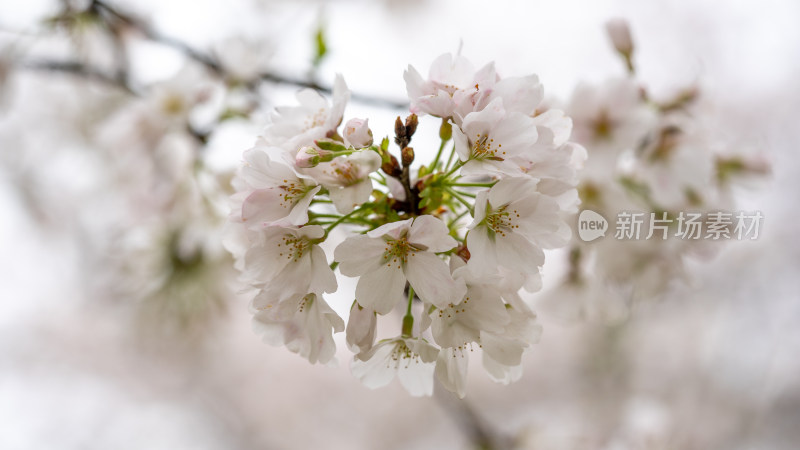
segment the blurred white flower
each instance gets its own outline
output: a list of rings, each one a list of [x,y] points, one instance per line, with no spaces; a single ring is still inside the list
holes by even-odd
[[[332,336],[332,332],[342,332],[345,328],[343,321],[324,300],[322,296],[314,293],[300,295],[279,303],[266,304],[254,313],[252,324],[255,333],[262,336],[263,340],[272,345],[284,345],[290,350],[309,360],[313,364],[319,362],[323,364],[327,364],[334,360],[336,347]]]

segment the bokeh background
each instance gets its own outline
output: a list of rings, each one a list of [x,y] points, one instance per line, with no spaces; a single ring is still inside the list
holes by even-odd
[[[737,190],[737,210],[760,210],[765,217],[759,240],[726,243],[711,257],[690,262],[690,280],[653,301],[636,303],[622,322],[566,322],[542,313],[543,338],[526,356],[524,378],[509,387],[493,384],[480,369],[471,373],[465,405],[439,392],[431,399],[412,399],[396,384],[371,392],[349,374],[342,335],[338,368],[314,366],[288,351],[263,344],[250,330],[247,300],[227,293],[234,291],[224,251],[211,249],[217,269],[180,279],[185,304],[169,304],[175,292],[160,289],[159,251],[172,236],[162,228],[173,219],[194,224],[196,211],[175,211],[176,205],[161,196],[163,179],[185,163],[187,144],[177,139],[154,157],[132,123],[148,115],[119,113],[126,94],[109,82],[29,65],[23,61],[78,59],[113,68],[114,44],[86,26],[80,34],[44,25],[64,7],[60,1],[0,1],[0,425],[0,449],[435,448],[476,448],[487,434],[493,446],[545,449],[792,449],[800,446],[800,240],[798,236],[800,77],[800,4],[792,0],[736,1],[443,1],[421,0],[349,1],[112,1],[112,5],[148,23],[158,33],[228,57],[232,66],[330,86],[335,73],[342,73],[354,92],[389,102],[352,101],[346,117],[368,117],[377,137],[386,135],[406,96],[402,73],[409,63],[423,71],[441,53],[459,50],[478,65],[494,60],[501,75],[538,74],[550,99],[566,100],[580,81],[599,82],[625,72],[605,36],[604,23],[615,16],[629,20],[635,38],[638,74],[653,92],[668,92],[691,83],[702,87],[709,117],[723,141],[759,151],[772,163],[772,174]],[[261,108],[248,120],[231,121],[205,137],[204,162],[217,174],[235,167],[264,122]],[[133,37],[129,49],[129,72],[140,87],[169,80],[185,69],[187,57],[175,49]],[[264,108],[290,102],[297,85],[269,82],[258,91]],[[565,256],[555,251],[544,270],[546,291]],[[315,33],[322,25],[328,52],[314,68]],[[350,305],[344,293],[334,307],[344,316]]]

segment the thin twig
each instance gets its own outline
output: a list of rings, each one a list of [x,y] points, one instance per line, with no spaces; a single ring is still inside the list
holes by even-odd
[[[216,75],[226,80],[235,78],[212,56],[196,49],[184,42],[175,38],[161,34],[142,21],[120,11],[103,0],[92,0],[91,8],[100,11],[105,11],[108,15],[126,25],[137,30],[149,39],[167,46],[179,51],[189,58],[203,65]],[[331,87],[321,85],[311,80],[301,79],[277,74],[270,72],[258,74],[257,79],[277,84],[282,84],[314,89],[329,94],[333,93]],[[355,92],[351,92],[351,99],[357,102],[396,109],[408,109],[408,104],[404,102],[362,94]]]

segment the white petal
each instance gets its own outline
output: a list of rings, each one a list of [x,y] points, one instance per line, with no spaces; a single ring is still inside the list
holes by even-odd
[[[435,364],[416,361],[405,362],[401,360],[397,370],[398,374],[398,378],[405,389],[414,397],[431,396],[433,393],[433,387]]]
[[[371,389],[379,388],[387,385],[394,378],[397,371],[391,359],[391,355],[394,350],[396,344],[390,341],[377,345],[367,354],[365,359],[356,356],[350,365],[351,373],[363,383],[367,387]]]
[[[406,275],[411,285],[422,300],[438,307],[443,307],[450,303],[460,303],[467,288],[461,280],[457,281],[453,279],[446,263],[436,255],[428,252],[409,253],[406,268]]]
[[[356,289],[356,298],[359,303],[366,307],[374,309],[377,313],[383,315],[389,313],[397,303],[403,300],[403,291],[405,287],[406,279],[402,269],[396,265],[384,264],[378,268],[362,275],[359,279]]]
[[[440,351],[435,370],[435,375],[442,385],[448,390],[457,394],[459,398],[465,398],[466,377],[468,366],[468,354],[456,351],[452,348],[445,348]]]
[[[493,333],[481,332],[481,344],[484,352],[490,356],[494,360],[504,365],[511,366],[515,366],[521,364],[521,358],[526,346],[520,341],[513,339],[507,339]]]
[[[445,252],[457,246],[457,241],[449,235],[449,230],[446,224],[442,220],[430,215],[423,215],[415,218],[410,226],[408,236],[409,243],[414,244],[421,244],[423,249],[434,253]]]
[[[342,274],[352,277],[356,277],[376,268],[383,263],[383,255],[386,245],[382,240],[372,238],[366,235],[357,235],[349,237],[339,244],[334,251],[334,260],[340,263],[339,269]]]

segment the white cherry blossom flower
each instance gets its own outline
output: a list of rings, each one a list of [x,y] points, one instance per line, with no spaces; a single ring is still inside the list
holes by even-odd
[[[344,322],[323,299],[321,295],[311,293],[306,295],[300,295],[279,303],[273,303],[267,304],[255,312],[252,323],[255,333],[262,336],[263,340],[272,345],[284,345],[290,350],[309,360],[313,364],[319,362],[323,364],[327,364],[334,360],[336,347],[331,333],[344,331]]]
[[[465,163],[460,172],[465,175],[503,175],[508,176],[523,175],[519,165],[513,162],[513,158],[532,151],[538,137],[537,128],[532,118],[520,113],[507,113],[503,107],[503,100],[499,98],[494,100],[482,110],[468,114],[464,119],[462,126],[452,128],[456,151],[461,161]]]
[[[455,269],[453,274],[455,278],[465,280],[467,289],[464,299],[457,304],[449,304],[433,310],[430,314],[432,320],[431,329],[435,342],[443,347],[465,349],[472,343],[479,343],[481,330],[501,333],[510,320],[498,289],[498,279],[487,280],[473,275],[470,268],[462,263],[455,263],[462,266]]]
[[[479,192],[476,198],[474,221],[468,226],[467,245],[472,256],[469,263],[477,273],[494,273],[498,265],[526,273],[536,273],[545,260],[542,249],[564,245],[571,234],[569,227],[560,218],[558,205],[554,199],[536,192],[536,181],[526,177],[515,177],[500,180],[491,189]]]
[[[421,338],[398,337],[393,339],[383,340],[366,352],[356,355],[351,364],[351,371],[367,388],[374,389],[385,386],[397,376],[403,386],[413,397],[431,396],[433,392],[433,380],[438,349]]]
[[[268,225],[302,225],[308,221],[308,208],[314,196],[321,188],[313,179],[300,175],[289,166],[281,162],[271,160],[267,154],[270,149],[261,142],[255,147],[244,154],[246,165],[241,169],[237,187],[241,203],[240,218],[252,230]]]
[[[373,137],[372,132],[369,128],[368,119],[361,119],[355,118],[349,120],[345,125],[343,135],[344,140],[347,145],[358,149],[368,147],[373,144]]]
[[[332,105],[314,89],[304,89],[295,94],[300,106],[287,106],[277,107],[270,117],[270,122],[264,130],[263,136],[268,145],[280,147],[294,154],[301,146],[313,144],[315,140],[327,137],[330,133],[334,133],[341,122],[346,104],[351,96],[342,75],[337,75],[333,86]]]
[[[453,119],[456,124],[460,125],[465,117],[472,112],[481,111],[493,101],[498,98],[502,100],[504,108],[507,112],[515,112],[530,116],[534,115],[543,98],[544,93],[542,85],[536,75],[530,75],[523,77],[511,77],[502,79],[494,83],[483,83],[478,90],[460,90],[453,94],[454,110]]]
[[[522,355],[530,346],[538,341],[541,335],[542,327],[536,321],[536,316],[516,293],[509,293],[506,298],[510,302],[505,305],[510,318],[510,320],[501,334],[488,331],[482,331],[480,336],[483,353],[482,358],[484,367],[493,381],[505,384],[518,380],[522,374]]]
[[[339,157],[328,163],[322,163],[311,169],[306,169],[305,173],[311,176],[329,191],[330,198],[339,213],[346,214],[352,212],[354,208],[369,200],[373,187],[372,182],[369,175],[381,166],[381,157],[372,150],[364,150],[345,157]]]
[[[353,277],[360,276],[356,290],[356,297],[359,303],[375,310],[380,314],[387,314],[403,297],[403,291],[407,280],[422,300],[438,306],[460,302],[466,289],[464,285],[453,280],[446,263],[436,253],[448,251],[456,246],[457,242],[449,235],[447,226],[441,221],[430,215],[423,215],[415,218],[386,224],[363,235],[349,237],[335,249],[335,260],[341,263],[339,267],[342,274]]]
[[[262,289],[261,293],[254,298],[253,305],[258,310],[266,304],[276,303],[294,295],[303,295],[310,292],[329,293],[336,291],[337,287],[336,277],[328,264],[324,251],[317,244],[325,235],[322,227],[313,225],[300,228],[272,226],[256,232],[251,232],[251,244],[244,257],[243,278],[252,285]]]
[[[440,56],[433,63],[430,69],[428,79],[424,80],[417,70],[409,65],[404,75],[408,94],[411,101],[410,111],[416,114],[428,114],[438,117],[446,118],[453,116],[455,106],[454,97],[465,94],[479,91],[482,86],[493,85],[497,78],[493,62],[476,71],[472,63],[463,56],[448,53]]]

